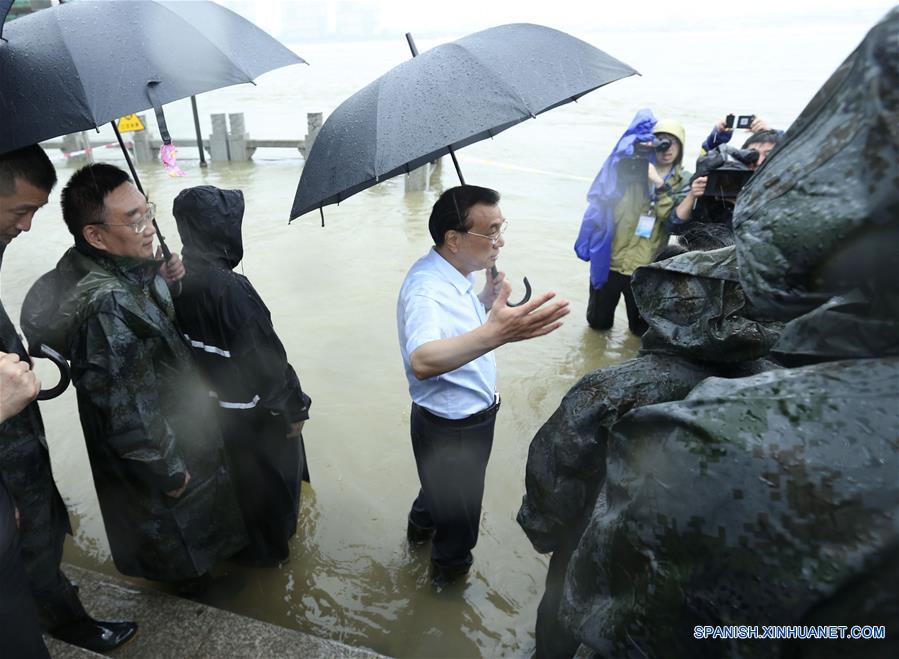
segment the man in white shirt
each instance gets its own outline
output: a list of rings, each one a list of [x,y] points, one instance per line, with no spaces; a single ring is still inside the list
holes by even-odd
[[[428,225],[435,246],[410,269],[400,291],[397,309],[399,342],[412,401],[411,435],[421,488],[409,514],[408,539],[419,545],[433,537],[432,560],[434,582],[443,585],[467,573],[472,561],[471,551],[477,541],[485,472],[492,444],[495,419],[499,406],[493,350],[506,343],[542,336],[562,326],[560,319],[570,311],[566,300],[546,304],[556,293],[545,293],[518,307],[506,306],[511,287],[500,272],[495,278],[491,271],[504,244],[503,233],[507,225],[498,206],[500,196],[495,190],[465,184],[445,191],[434,205]],[[486,270],[486,284],[479,294],[475,292],[475,271]]]

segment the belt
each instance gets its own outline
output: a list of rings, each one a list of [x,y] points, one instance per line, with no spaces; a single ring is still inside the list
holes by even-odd
[[[495,401],[493,405],[481,411],[460,419],[450,419],[437,415],[425,408],[414,403],[413,404],[426,418],[433,422],[447,426],[453,426],[468,425],[481,422],[489,419],[496,415],[500,406],[500,397],[498,393],[495,396]]]

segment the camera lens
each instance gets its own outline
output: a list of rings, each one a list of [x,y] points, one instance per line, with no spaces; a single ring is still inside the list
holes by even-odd
[[[656,141],[655,148],[656,151],[661,152],[667,151],[672,146],[672,141],[668,139],[662,139]]]

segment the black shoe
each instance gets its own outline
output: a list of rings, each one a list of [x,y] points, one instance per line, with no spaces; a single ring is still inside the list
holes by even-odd
[[[122,621],[116,622],[102,621],[87,619],[58,627],[50,631],[50,635],[64,642],[98,653],[105,653],[120,647],[133,639],[137,633],[138,627],[137,622]]]
[[[409,517],[407,528],[407,538],[409,542],[414,545],[421,545],[425,544],[431,540],[435,534],[436,530],[434,527],[426,527],[420,526],[414,522]]]
[[[471,562],[460,565],[452,566],[444,566],[432,561],[431,566],[431,578],[432,584],[436,587],[442,587],[453,583],[461,579],[467,575],[471,566]]]

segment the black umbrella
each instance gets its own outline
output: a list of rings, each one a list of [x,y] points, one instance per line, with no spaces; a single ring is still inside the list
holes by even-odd
[[[144,191],[113,120],[154,107],[164,141],[169,141],[161,105],[220,87],[249,82],[266,71],[304,61],[252,23],[213,2],[161,2],[149,0],[83,0],[41,10],[2,26],[12,2],[0,0],[0,154],[50,138],[93,128],[111,122],[138,188]],[[53,359],[61,371],[61,383],[41,396],[43,400],[61,394],[68,382],[65,361],[41,345],[32,354]],[[154,223],[166,260],[172,256],[154,219]]]
[[[522,121],[569,102],[608,83],[637,73],[634,69],[585,42],[557,30],[533,24],[513,24],[491,28],[436,47],[391,70],[343,102],[326,121],[316,139],[304,167],[289,219],[343,200],[392,176],[409,172],[452,151],[497,134]]]
[[[116,118],[154,107],[164,143],[170,143],[161,105],[204,92],[240,83],[252,82],[258,75],[282,66],[305,62],[275,39],[232,11],[208,1],[168,2],[153,0],[81,0],[41,10],[7,24],[0,45],[0,154],[59,135],[95,128],[111,121],[137,186],[144,192],[114,122]],[[154,219],[154,224],[167,261],[171,255]]]
[[[167,2],[148,0],[81,0],[41,10],[10,22],[4,28],[0,51],[0,153],[62,135],[98,127],[117,118],[163,104],[222,87],[249,82],[261,74],[280,67],[304,61],[255,25],[211,1]]]

